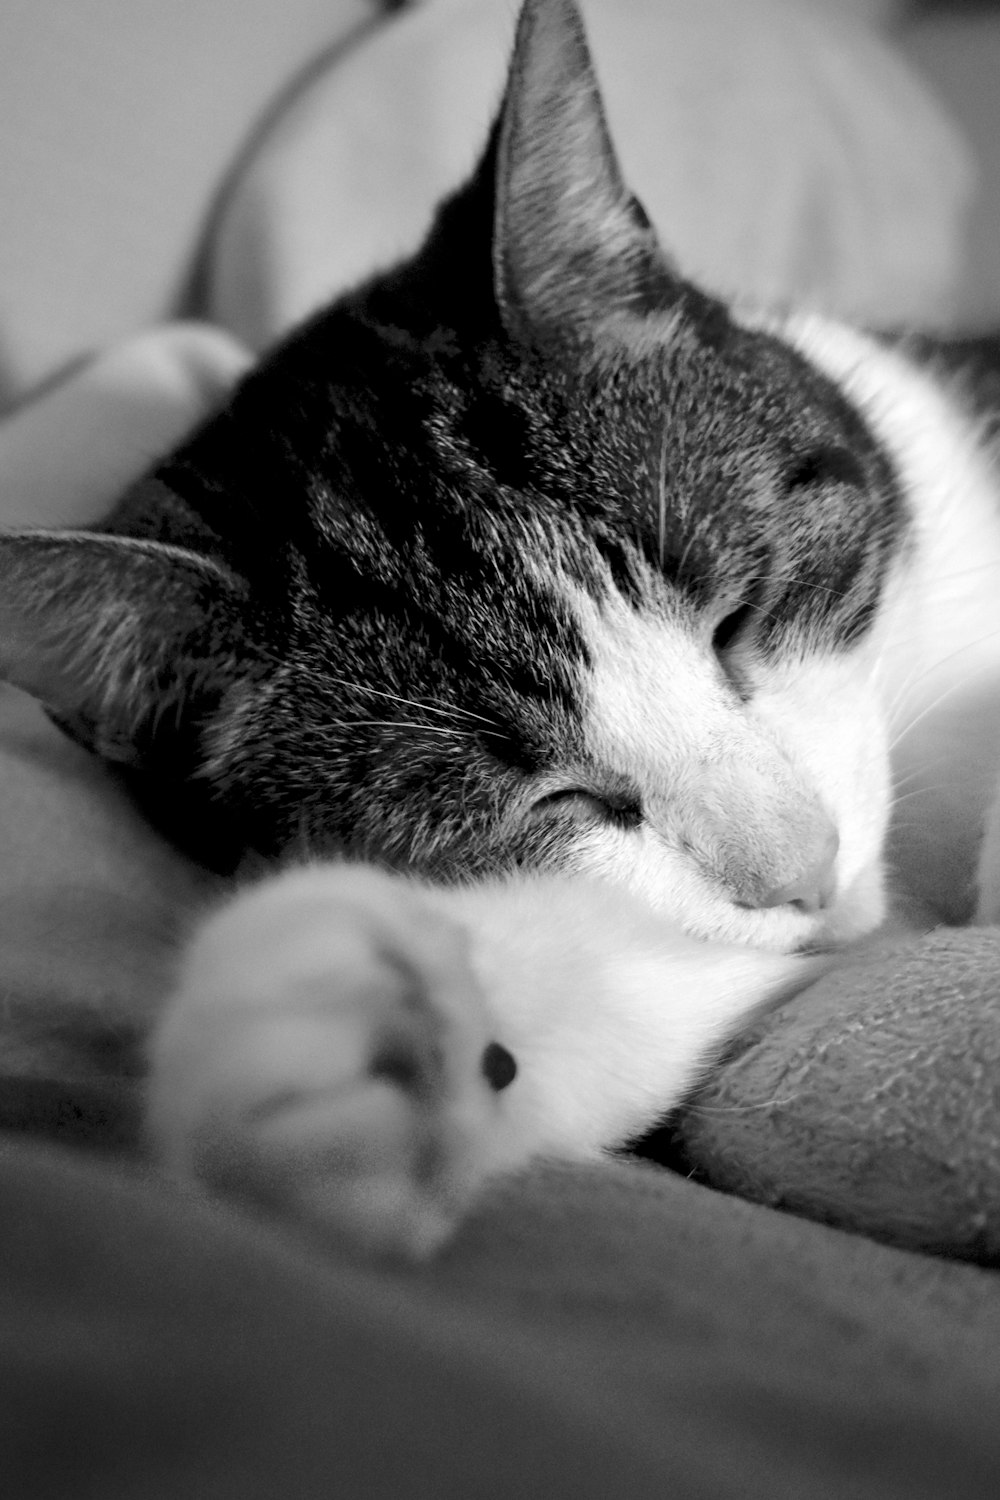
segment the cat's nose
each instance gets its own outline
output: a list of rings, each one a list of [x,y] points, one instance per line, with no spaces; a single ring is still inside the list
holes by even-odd
[[[758,903],[760,908],[771,908],[783,905],[791,905],[806,913],[812,914],[824,909],[831,904],[836,888],[836,859],[839,848],[839,834],[831,827],[819,857],[793,879],[768,891]]]

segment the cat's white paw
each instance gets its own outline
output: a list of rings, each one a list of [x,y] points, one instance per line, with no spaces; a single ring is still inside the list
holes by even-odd
[[[293,871],[241,895],[207,924],[187,953],[179,987],[154,1043],[148,1123],[154,1147],[168,1169],[227,1193],[257,1201],[371,1248],[427,1254],[453,1229],[484,1173],[500,1090],[509,1079],[511,1058],[493,1043],[480,994],[468,967],[464,932],[432,906],[414,883],[361,866],[340,865]]]

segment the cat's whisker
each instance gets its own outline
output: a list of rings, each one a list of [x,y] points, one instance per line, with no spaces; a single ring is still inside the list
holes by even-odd
[[[891,755],[912,732],[917,727],[951,697],[967,688],[975,678],[969,678],[957,683],[953,683],[943,690],[917,714],[900,728],[890,739],[888,750]]]
[[[760,618],[774,621],[778,618],[773,611],[766,609],[762,606],[749,600],[747,606],[751,612]]]
[[[957,582],[964,582],[969,578],[983,573],[992,570],[1000,574],[1000,564],[995,560],[991,560],[973,565],[937,575],[934,581],[936,586]]]
[[[458,728],[424,723],[419,721],[396,720],[358,719],[357,720],[327,721],[329,727],[342,729],[381,728],[419,731],[448,738],[473,739],[475,735],[474,731]]]
[[[814,580],[808,580],[781,573],[775,581],[784,584],[791,584],[798,588],[812,589],[816,592],[824,593],[834,598],[841,599],[847,597],[847,591],[819,583]]]
[[[893,795],[905,792],[911,784],[923,776],[926,771],[937,766],[943,769],[947,766],[947,757],[941,756],[935,761],[924,761],[920,767],[915,767],[897,777],[893,777]],[[938,789],[944,789],[946,783],[938,783]]]
[[[897,715],[901,706],[917,683],[931,671],[936,670],[936,664],[909,671],[900,681],[889,685],[884,682],[889,668],[884,655],[879,657],[874,667],[873,680],[885,695],[883,699],[883,708],[887,721],[891,722]],[[895,642],[900,647],[912,645],[911,638]]]
[[[330,681],[335,684],[368,696],[377,696],[420,711],[447,716],[456,715],[486,725],[492,729],[497,729],[496,723],[488,718],[456,704],[440,706],[424,701],[417,701],[383,689],[378,689],[368,684],[357,683],[346,679],[330,677]]]
[[[892,798],[889,805],[892,812],[904,803],[918,797],[935,794],[948,789],[947,784],[943,783],[938,783],[914,788]]]
[[[893,784],[894,788],[904,788],[911,782],[918,778],[923,772],[929,762],[924,762],[918,767],[912,767],[893,776]]]
[[[658,552],[659,564],[662,572],[665,559],[666,515],[667,504],[666,497],[666,468],[667,446],[667,432],[665,427],[661,436],[658,471]]]
[[[915,675],[903,686],[887,710],[890,721],[915,685],[928,675],[960,657],[965,652],[975,650],[984,644],[1000,636],[1000,628],[983,634],[936,661],[932,666]],[[956,682],[951,683],[907,723],[901,726],[890,741],[890,752],[925,718],[936,709],[949,697],[973,684],[977,679],[993,669],[993,663]]]
[[[761,585],[788,584],[826,594],[833,598],[842,599],[846,597],[846,591],[811,580],[805,579],[786,573],[775,575],[762,574],[749,576],[741,581],[746,589],[751,590]]]

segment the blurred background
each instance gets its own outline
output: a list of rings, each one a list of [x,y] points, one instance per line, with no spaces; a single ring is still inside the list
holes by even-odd
[[[472,163],[498,99],[515,0],[418,0],[397,6],[373,0],[5,0],[0,10],[0,410],[17,403],[72,362],[165,319],[194,316],[216,322],[256,349],[324,298],[415,243],[437,199]],[[803,301],[871,324],[980,329],[1000,323],[1000,5],[862,0],[584,0],[583,5],[625,170],[682,268],[717,290],[778,302]]]

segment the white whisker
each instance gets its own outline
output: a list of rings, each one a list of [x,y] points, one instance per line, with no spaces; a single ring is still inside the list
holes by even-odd
[[[951,683],[926,705],[894,734],[890,742],[889,750],[891,754],[912,731],[948,699],[972,685],[980,677],[986,676],[987,672],[996,670],[991,663],[989,667],[984,667],[977,673],[973,673],[959,681]],[[987,634],[970,645],[979,645],[984,641],[1000,635],[999,630]],[[941,664],[961,654],[960,650],[941,660]],[[923,673],[921,677],[929,674]]]
[[[381,728],[418,731],[450,738],[469,739],[474,737],[473,731],[452,727],[429,724],[417,721],[393,720],[357,719],[359,720],[326,721],[327,726],[340,729]]]
[[[337,685],[359,693],[383,698],[420,711],[445,716],[455,715],[486,725],[492,729],[496,729],[496,724],[486,717],[458,705],[439,706],[431,703],[414,700],[370,685],[330,676],[327,680]]]

